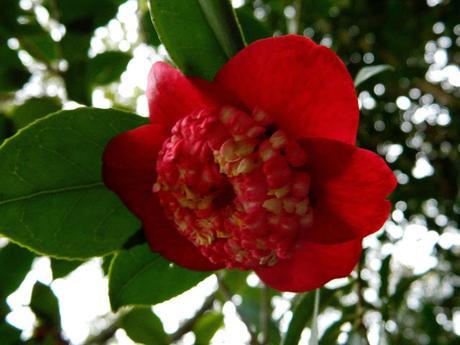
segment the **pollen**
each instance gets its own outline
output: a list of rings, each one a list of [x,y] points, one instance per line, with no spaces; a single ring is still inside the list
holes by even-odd
[[[251,269],[276,265],[279,260],[289,258],[293,251],[301,233],[311,227],[313,219],[310,203],[310,179],[307,155],[301,145],[291,138],[283,130],[275,128],[273,119],[265,112],[256,109],[251,115],[231,107],[225,107],[220,109],[205,109],[187,116],[178,121],[171,131],[171,135],[164,143],[156,163],[157,179],[152,187],[152,192],[157,193],[168,218],[175,224],[178,232],[194,244],[211,262],[224,265],[229,268]]]

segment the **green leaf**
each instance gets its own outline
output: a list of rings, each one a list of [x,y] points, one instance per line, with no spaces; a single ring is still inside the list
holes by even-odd
[[[389,302],[393,308],[394,310],[398,310],[403,304],[404,306],[404,299],[406,294],[409,290],[412,284],[419,279],[422,275],[413,275],[415,276],[406,277],[402,277],[396,286],[395,291],[391,297],[389,298]]]
[[[6,323],[1,323],[0,326],[1,344],[4,345],[19,345],[24,343],[20,340],[21,331],[10,325]]]
[[[252,12],[254,12],[245,6],[240,8],[236,9],[237,16],[242,29],[245,40],[248,44],[260,39],[265,38],[272,36],[271,32],[265,24],[255,18]]]
[[[205,314],[199,318],[193,327],[193,331],[195,335],[195,345],[208,345],[216,332],[223,326],[224,322],[224,317],[222,313],[212,311]]]
[[[153,305],[162,302],[178,295],[186,291],[211,274],[211,272],[199,272],[187,270],[169,262],[156,253],[151,252],[147,244],[145,244],[117,254],[112,263],[109,278],[109,296],[111,303],[112,309],[116,310],[125,305]]]
[[[14,241],[30,248],[39,253],[51,256],[73,259],[83,259],[108,253],[118,250],[140,227],[139,221],[128,211],[116,195],[108,190],[103,183],[101,173],[101,158],[106,145],[117,134],[137,127],[145,123],[146,119],[127,113],[111,109],[107,110],[88,108],[81,108],[70,111],[62,111],[48,116],[32,124],[4,143],[0,148],[0,180],[2,184],[0,188],[0,233]]]
[[[141,28],[143,35],[144,33],[144,38],[147,44],[157,47],[161,44],[161,42],[151,20],[150,14],[147,10],[142,16],[140,23]]]
[[[13,112],[8,116],[13,124],[15,131],[16,131],[41,118],[50,113],[56,112],[61,109],[61,103],[59,99],[54,97],[43,97],[41,98],[33,98],[29,99],[19,106],[15,108]]]
[[[60,16],[59,20],[71,30],[68,31],[92,31],[99,26],[105,25],[108,21],[114,17],[118,9],[119,1],[117,0],[100,0],[96,1],[90,0],[81,0],[77,1],[73,0],[56,0],[53,2],[48,0],[51,13],[53,9],[53,6],[57,6]]]
[[[160,39],[165,46],[176,65],[186,74],[212,80],[217,72],[225,62],[243,48],[244,44],[237,21],[229,0],[149,0],[152,19]]]
[[[154,314],[150,308],[141,308],[135,308],[123,316],[120,321],[121,322],[121,326],[132,340],[138,343],[149,345],[167,345],[169,342],[168,337],[164,331],[161,320]]]
[[[386,301],[386,299],[388,296],[389,279],[390,273],[391,255],[389,255],[383,260],[382,261],[382,265],[379,272],[381,283],[379,290],[379,295],[381,299]]]
[[[376,75],[388,70],[393,70],[393,67],[389,65],[377,65],[373,66],[363,67],[361,70],[360,69],[356,76],[354,82],[355,87],[357,87],[362,83],[366,81]]]
[[[38,60],[47,63],[57,60],[58,56],[58,47],[57,43],[53,40],[49,34],[41,28],[35,33],[22,35],[18,37],[21,47],[28,51],[29,54]],[[37,24],[38,28],[40,26]]]
[[[10,134],[10,126],[9,119],[4,115],[0,113],[0,146],[4,139],[6,139]]]
[[[242,297],[242,302],[238,307],[238,312],[249,326],[252,329],[257,333],[262,332],[262,323],[264,323],[260,310],[261,306],[261,303],[265,303],[265,299],[271,301],[273,297],[280,294],[278,291],[265,287],[251,287],[245,284],[243,289],[237,293]],[[269,317],[268,324],[268,338],[271,344],[279,344],[281,339],[280,333],[277,321],[273,320],[273,318]],[[270,307],[266,308],[271,316]],[[234,294],[233,290],[229,291]]]
[[[330,325],[325,331],[319,341],[319,345],[326,345],[337,344],[337,339],[339,336],[341,332],[341,328],[343,324],[343,320],[338,320]]]
[[[11,92],[21,88],[23,84],[27,81],[30,75],[29,73],[23,65],[18,56],[16,51],[11,50],[8,46],[6,40],[0,40],[0,93],[7,92]]]
[[[0,294],[0,298],[5,298],[17,289],[30,269],[34,256],[31,252],[14,244],[10,243],[7,246],[0,249],[0,269],[1,275]]]
[[[88,79],[91,85],[105,85],[118,80],[123,72],[126,70],[126,67],[132,56],[129,54],[117,51],[109,51],[97,55],[93,58],[89,60]]]
[[[34,286],[32,292],[30,307],[36,316],[41,322],[43,324],[55,326],[60,327],[60,317],[58,301],[56,297],[49,286],[43,284],[38,281]]]
[[[53,275],[53,279],[57,279],[65,277],[85,262],[77,260],[63,260],[52,258],[51,261],[51,268]]]

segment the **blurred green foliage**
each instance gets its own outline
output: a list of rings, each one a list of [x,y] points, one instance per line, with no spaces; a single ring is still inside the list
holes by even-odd
[[[377,242],[370,245],[356,274],[339,287],[323,288],[320,310],[331,317],[321,334],[320,344],[367,344],[369,335],[377,329],[379,344],[421,344],[456,345],[459,335],[454,332],[454,315],[460,313],[460,247],[458,243],[460,215],[460,121],[459,76],[460,48],[459,1],[437,0],[376,1],[372,0],[245,0],[236,10],[247,43],[260,38],[290,33],[304,35],[335,50],[354,78],[362,68],[378,65],[390,65],[394,70],[379,74],[357,86],[361,107],[361,119],[358,140],[360,146],[376,151],[386,158],[398,177],[399,187],[391,197],[396,209]],[[129,39],[117,13],[126,0],[42,0],[24,1],[2,0],[0,15],[0,142],[30,123],[69,104],[98,105],[95,93],[101,92],[113,107],[135,110],[141,90],[132,90],[131,96],[123,98],[118,94],[120,79],[136,49],[146,44],[155,52],[162,52],[159,39],[150,21],[146,0],[128,1],[137,5],[129,21],[138,24],[136,37]],[[209,306],[194,318],[194,325],[187,330],[194,332],[197,344],[206,344],[222,324],[222,306],[232,300],[252,335],[269,328],[267,344],[295,344],[311,321],[313,294],[286,297],[274,291],[246,284],[247,273],[232,271],[220,277],[221,289]],[[19,331],[4,320],[10,311],[6,299],[21,283],[29,270],[34,256],[25,249],[10,243],[0,249],[0,344],[22,344]],[[36,283],[30,307],[39,321],[29,344],[65,344],[56,299],[49,287]],[[403,232],[413,223],[428,229],[436,239],[432,252],[434,264],[424,270],[416,272],[393,257]],[[114,325],[125,329],[133,340],[152,344],[149,334],[161,334],[160,344],[168,340],[159,321],[148,309],[134,309]],[[292,302],[292,322],[279,316],[264,320],[260,313],[262,305],[283,298]],[[65,276],[81,264],[52,260],[54,279]],[[103,48],[95,48],[97,33],[113,31],[116,23],[125,34],[116,41],[103,38]],[[114,335],[101,330],[107,341]],[[416,169],[423,162],[425,169]],[[140,314],[143,322],[136,321]],[[106,259],[105,271],[110,260]]]

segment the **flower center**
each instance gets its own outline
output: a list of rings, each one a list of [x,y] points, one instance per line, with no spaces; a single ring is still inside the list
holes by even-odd
[[[310,176],[306,170],[307,154],[296,141],[290,138],[281,130],[276,130],[267,114],[255,111],[251,116],[234,108],[225,107],[219,110],[206,109],[183,118],[176,123],[159,153],[157,164],[158,178],[152,189],[157,192],[167,215],[175,224],[180,233],[194,243],[211,262],[237,268],[246,269],[274,265],[280,259],[288,258],[295,246],[300,231],[312,224],[312,214],[309,204],[309,194]]]

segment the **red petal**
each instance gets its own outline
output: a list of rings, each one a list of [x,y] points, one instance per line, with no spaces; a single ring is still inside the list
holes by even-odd
[[[362,248],[360,239],[353,241],[331,245],[308,242],[304,242],[302,245],[291,258],[281,261],[273,267],[267,268],[257,269],[256,272],[261,279],[268,285],[280,291],[301,292],[315,289],[322,286],[332,279],[344,277],[349,275],[359,260]]]
[[[143,223],[146,236],[152,250],[159,253],[169,260],[183,267],[194,270],[201,271],[205,271],[216,270],[224,267],[213,264],[205,257],[198,250],[192,243],[183,236],[178,233],[173,225],[164,215],[160,204],[156,197],[152,197],[147,205],[148,211],[143,219]]]
[[[152,187],[156,179],[156,162],[157,154],[166,136],[164,129],[158,125],[146,125],[121,134],[116,137],[107,145],[103,159],[103,175],[105,184],[119,196],[127,206],[143,223],[147,239],[152,249],[158,252],[170,260],[184,267],[197,270],[210,270],[219,268],[212,264],[186,239],[176,231],[174,227],[164,215],[156,195],[152,193]]]
[[[375,153],[346,144],[325,139],[310,139],[302,142],[308,153],[311,164],[310,168],[311,178],[311,199],[313,211],[313,227],[303,235],[309,240],[324,243],[338,243],[364,237],[380,229],[387,219],[392,206],[386,198],[394,189],[397,183],[393,173],[384,160]]]
[[[146,125],[121,134],[116,137],[107,145],[103,159],[103,173],[104,181],[107,186],[118,194],[131,211],[141,218],[144,212],[145,203],[152,194],[152,186],[156,179],[156,164],[157,154],[166,138],[166,134],[163,128],[158,125]]]
[[[160,123],[170,130],[178,120],[192,112],[199,110],[211,104],[211,99],[199,90],[191,79],[187,79],[180,71],[169,65],[163,62],[157,62],[152,67],[148,76],[147,90],[146,94],[148,99],[150,117],[152,123]]]
[[[299,36],[290,35],[257,41],[244,49],[228,62],[217,75],[216,80],[228,93],[233,93],[236,98],[250,110],[259,108],[274,116],[279,127],[285,130],[293,137],[323,137],[337,140],[352,144],[355,142],[359,114],[357,101],[352,80],[346,68],[333,51],[325,47],[317,45],[309,39]]]

